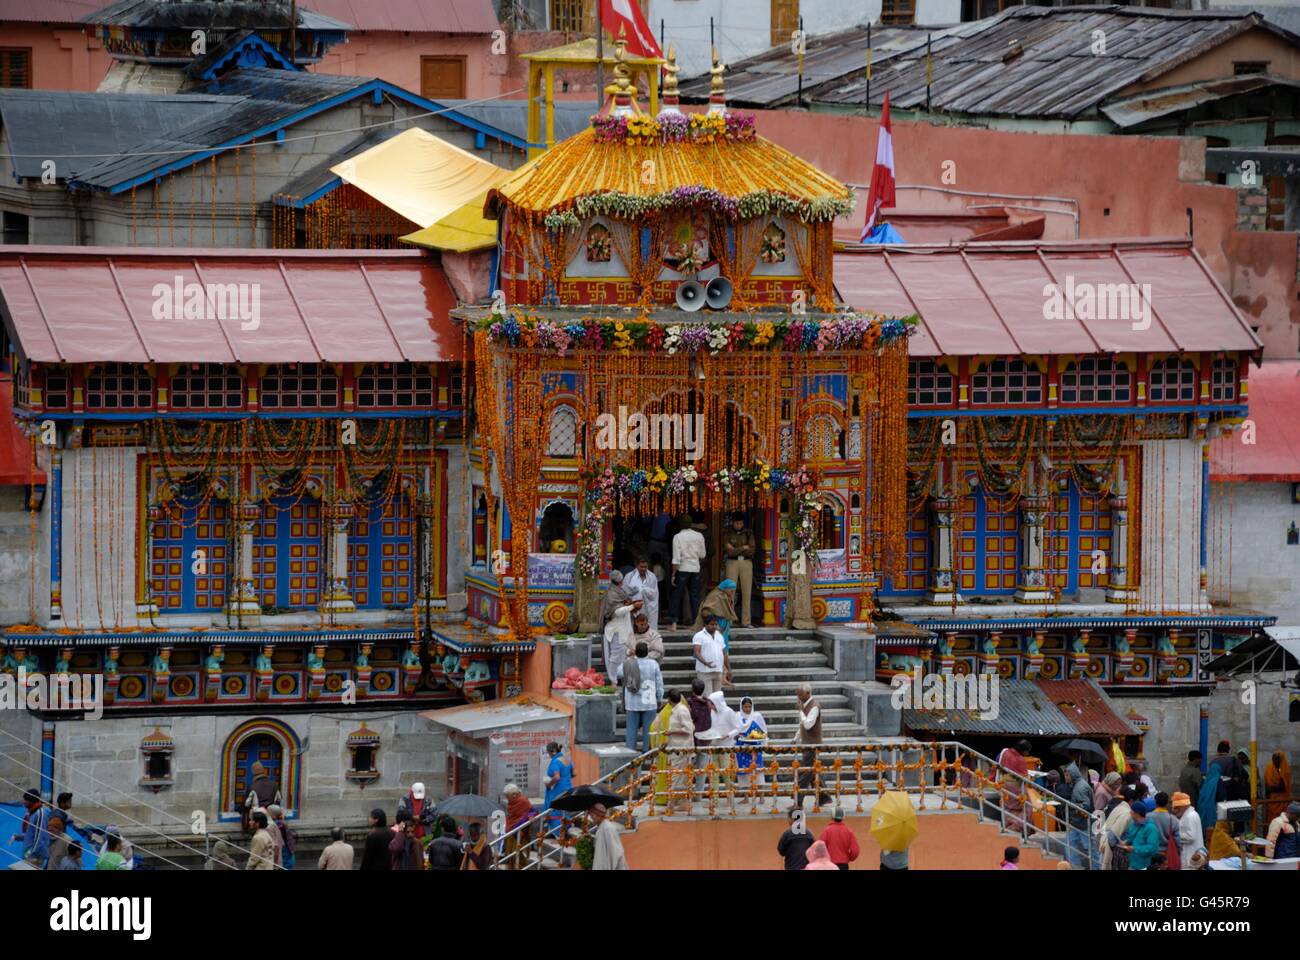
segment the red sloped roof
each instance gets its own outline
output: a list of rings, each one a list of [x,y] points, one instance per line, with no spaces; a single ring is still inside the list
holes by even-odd
[[[1268,360],[1250,372],[1247,400],[1249,407],[1248,418],[1254,426],[1251,433],[1241,430],[1215,438],[1210,447],[1211,479],[1221,481],[1300,482],[1300,377],[1300,360]]]
[[[397,31],[474,34],[490,34],[500,27],[491,0],[440,0],[436,3],[425,0],[298,0],[299,6],[350,24],[357,31]]]
[[[920,327],[909,343],[909,353],[919,356],[1028,355],[1186,351],[1257,351],[1263,346],[1187,240],[1137,240],[1133,241],[1011,242],[857,247],[834,255],[835,285],[849,306],[898,316],[917,314]],[[1079,319],[1068,314],[1064,319],[1045,319],[1045,287],[1050,284],[1080,290],[1082,284],[1150,286],[1151,323],[1145,330],[1135,329],[1132,319]]]
[[[462,354],[463,335],[447,314],[457,302],[439,263],[421,251],[268,251],[0,246],[0,302],[23,357],[41,363],[146,362],[234,363],[456,361]],[[256,324],[238,319],[155,319],[155,288],[174,290],[178,281],[187,300],[187,285],[240,285],[250,309],[256,292],[259,317]]]
[[[6,373],[0,375],[0,485],[45,484],[47,475],[41,470],[32,468],[32,448],[29,440],[20,429],[13,415],[13,385],[11,376]]]
[[[1138,730],[1132,724],[1117,713],[1110,698],[1092,680],[1080,679],[1076,680],[1038,680],[1037,684],[1070,722],[1074,724],[1082,736],[1120,736],[1137,734]]]
[[[0,21],[42,22],[54,24],[79,24],[81,18],[106,6],[105,0],[41,0],[37,3],[27,0],[0,0]]]

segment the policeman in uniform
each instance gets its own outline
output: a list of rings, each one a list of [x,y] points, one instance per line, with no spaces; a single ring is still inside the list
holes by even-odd
[[[751,627],[751,602],[753,558],[756,548],[756,539],[754,533],[746,527],[745,514],[739,511],[732,514],[732,526],[723,536],[723,555],[725,562],[725,575],[737,584],[738,612],[741,618],[740,627]]]

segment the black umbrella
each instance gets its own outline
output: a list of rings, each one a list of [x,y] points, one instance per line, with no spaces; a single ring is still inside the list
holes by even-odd
[[[435,811],[437,816],[447,816],[465,818],[489,818],[496,812],[505,810],[500,805],[483,796],[471,794],[452,795],[438,803]]]
[[[1079,753],[1087,759],[1094,759],[1103,763],[1107,758],[1106,752],[1094,742],[1076,738],[1059,741],[1051,747],[1052,752],[1065,756],[1075,753]]]
[[[620,806],[626,802],[623,797],[602,787],[587,785],[582,785],[566,791],[555,798],[551,804],[552,808],[567,812],[587,811],[597,804],[602,804],[607,807]]]

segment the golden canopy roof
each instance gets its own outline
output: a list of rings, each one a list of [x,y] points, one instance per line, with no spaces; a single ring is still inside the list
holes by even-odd
[[[773,212],[789,213],[805,220],[826,220],[852,210],[853,192],[846,185],[773,142],[752,133],[752,118],[735,115],[710,117],[698,113],[666,122],[689,126],[684,139],[666,139],[659,131],[664,119],[640,115],[624,120],[628,136],[611,140],[608,131],[589,128],[563,141],[523,166],[489,195],[489,216],[503,201],[527,217],[583,216],[593,212],[633,219],[651,210],[686,203],[692,188],[722,199],[713,205],[742,218]],[[596,123],[618,123],[618,119],[596,118]]]

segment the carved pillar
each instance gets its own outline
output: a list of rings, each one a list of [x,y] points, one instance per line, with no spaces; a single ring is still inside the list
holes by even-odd
[[[1018,505],[1020,514],[1019,563],[1019,581],[1015,596],[1017,601],[1027,603],[1050,603],[1053,598],[1046,562],[1046,546],[1049,533],[1046,527],[1051,494],[1050,477],[1039,465],[1031,462],[1028,467],[1026,496],[1022,496]]]
[[[239,532],[235,586],[231,594],[227,612],[237,617],[241,627],[260,623],[261,607],[254,580],[254,540],[257,522],[260,518],[261,510],[260,504],[255,501],[241,501],[234,506]],[[278,568],[277,575],[284,576],[288,568],[282,570]]]
[[[323,520],[331,525],[331,533],[328,578],[328,586],[323,595],[322,605],[325,610],[335,612],[353,612],[357,608],[350,595],[348,560],[348,526],[355,512],[353,504],[346,501],[335,501],[326,504],[323,510]]]
[[[1086,670],[1089,663],[1089,655],[1087,651],[1087,645],[1090,638],[1090,629],[1080,629],[1078,635],[1071,640],[1069,653],[1067,659],[1067,667],[1070,679],[1078,679],[1086,676]]]
[[[159,647],[155,656],[152,669],[152,681],[151,700],[158,704],[164,700],[168,691],[170,682],[170,658],[172,650],[170,646]]]
[[[373,647],[373,643],[363,642],[359,644],[359,651],[354,662],[353,668],[357,699],[365,698],[368,694],[372,669],[369,662],[369,657]]]
[[[1118,460],[1116,477],[1108,503],[1111,509],[1112,528],[1106,597],[1108,602],[1130,604],[1136,602],[1137,584],[1131,581],[1128,566],[1129,544],[1128,483],[1124,458]]]
[[[936,645],[938,671],[943,674],[952,674],[955,666],[955,658],[953,650],[957,635],[955,631],[949,631],[939,636]]]
[[[326,676],[324,656],[326,649],[325,644],[319,644],[314,646],[307,657],[308,677],[308,683],[306,695],[309,700],[318,700],[324,688]]]
[[[103,698],[106,706],[114,704],[120,680],[120,675],[118,669],[118,660],[120,653],[120,646],[111,646],[105,656],[102,667],[104,675],[104,685]]]
[[[416,591],[416,608],[421,617],[426,617],[434,606],[434,543],[433,534],[435,523],[434,498],[427,487],[417,499],[416,505],[418,530],[418,568],[420,575]]]
[[[1165,635],[1157,640],[1155,664],[1156,680],[1161,681],[1166,681],[1172,676],[1177,662],[1176,649],[1178,638],[1178,629],[1171,627]]]
[[[1045,636],[1045,630],[1035,630],[1030,633],[1026,634],[1023,641],[1023,678],[1029,680],[1037,679],[1040,675],[1044,658],[1041,651]]]
[[[254,671],[255,699],[259,701],[267,700],[271,691],[274,675],[272,660],[273,647],[269,645],[263,647],[254,660]]]
[[[205,670],[204,701],[212,702],[218,699],[222,682],[224,654],[224,645],[217,644],[212,646],[205,663]]]
[[[1114,651],[1112,675],[1115,680],[1122,680],[1131,672],[1133,661],[1132,646],[1136,639],[1137,632],[1136,628],[1129,628],[1124,630],[1123,634],[1116,637],[1114,644]]]
[[[978,654],[979,671],[984,674],[997,675],[999,662],[998,644],[1001,634],[997,631],[991,631],[981,643]]]

